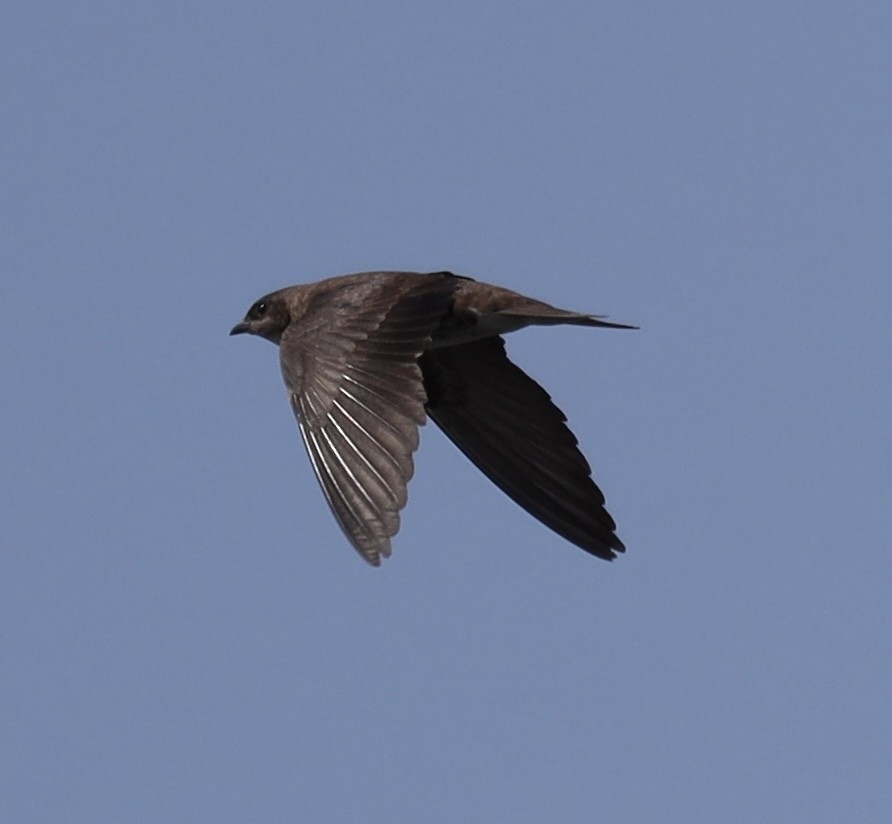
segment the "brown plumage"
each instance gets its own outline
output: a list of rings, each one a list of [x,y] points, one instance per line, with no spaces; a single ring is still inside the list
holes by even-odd
[[[521,506],[560,535],[593,555],[610,560],[624,549],[597,485],[562,412],[553,404],[547,392],[508,359],[501,335],[531,325],[569,324],[614,328],[636,328],[606,321],[596,316],[562,310],[503,288],[447,273],[370,272],[343,276],[278,290],[258,300],[229,334],[252,333],[279,344],[282,373],[313,467],[334,515],[353,546],[374,566],[391,553],[391,538],[397,533],[418,442],[418,429],[429,415],[444,432],[486,475]]]

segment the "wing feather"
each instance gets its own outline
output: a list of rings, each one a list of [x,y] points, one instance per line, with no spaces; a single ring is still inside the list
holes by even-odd
[[[501,337],[491,337],[453,347],[428,350],[420,360],[429,397],[427,412],[443,431],[492,481],[537,519],[591,554],[610,560],[625,547],[615,533],[615,523],[604,507],[604,496],[592,479],[589,464],[579,450],[575,436],[566,425],[566,417],[551,400],[546,391],[507,358]]]
[[[450,307],[457,280],[447,275],[419,275],[409,283],[404,275],[397,278],[382,276],[369,281],[340,285],[338,295],[323,295],[317,306],[311,306],[312,326],[292,322],[281,341],[280,353],[283,375],[310,459],[329,506],[348,539],[366,560],[375,565],[391,553],[390,539],[399,530],[399,514],[407,499],[407,485],[414,471],[413,454],[418,445],[418,427],[425,422],[425,393],[418,358],[430,342],[434,330]]]

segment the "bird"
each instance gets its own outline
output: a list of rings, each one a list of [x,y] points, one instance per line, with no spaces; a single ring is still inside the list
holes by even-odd
[[[507,357],[503,335],[528,326],[571,325],[619,329],[638,327],[606,321],[605,316],[567,311],[507,289],[448,272],[374,271],[343,275],[281,289],[258,299],[229,333],[257,335],[279,346],[281,372],[310,461],[331,511],[351,545],[374,567],[391,554],[391,539],[398,533],[421,427],[429,417],[480,470],[520,506],[559,535],[594,556],[610,561],[625,550],[605,501],[564,415],[545,390]]]

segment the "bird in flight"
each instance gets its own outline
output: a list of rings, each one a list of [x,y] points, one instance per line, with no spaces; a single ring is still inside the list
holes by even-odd
[[[256,334],[279,346],[281,370],[308,454],[329,506],[348,540],[367,562],[376,566],[391,553],[391,539],[398,531],[421,427],[429,416],[478,468],[524,509],[567,540],[595,556],[610,560],[625,549],[587,462],[562,414],[542,387],[508,359],[502,335],[530,325],[573,325],[626,329],[637,327],[608,322],[600,316],[566,311],[504,288],[450,273],[370,272],[341,276],[278,290],[258,299],[229,334]]]

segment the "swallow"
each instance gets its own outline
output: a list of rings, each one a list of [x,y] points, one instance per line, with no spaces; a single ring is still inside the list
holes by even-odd
[[[507,358],[503,335],[530,326],[574,325],[618,329],[638,328],[605,320],[603,316],[567,311],[510,290],[447,272],[423,273],[381,271],[346,275],[280,289],[257,300],[229,334],[255,334],[279,346],[281,371],[307,452],[330,509],[350,543],[368,563],[377,566],[391,554],[391,541],[399,529],[421,427],[429,416],[476,466],[518,504],[560,536],[593,555],[610,561],[625,549],[587,462],[563,414],[544,389]]]

